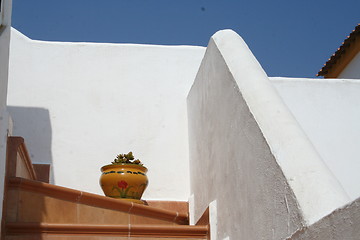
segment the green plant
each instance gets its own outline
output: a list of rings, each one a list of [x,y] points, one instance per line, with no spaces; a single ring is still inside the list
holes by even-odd
[[[121,154],[117,155],[112,164],[134,164],[138,165],[143,166],[143,165],[139,159],[135,159],[132,152],[127,153],[129,154]]]

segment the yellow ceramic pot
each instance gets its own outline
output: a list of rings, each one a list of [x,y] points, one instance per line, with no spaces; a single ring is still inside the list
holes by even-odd
[[[100,184],[105,195],[109,197],[122,199],[142,204],[141,197],[148,184],[148,179],[146,175],[147,168],[136,164],[109,164],[111,165],[106,165],[101,168],[102,174],[100,178]]]

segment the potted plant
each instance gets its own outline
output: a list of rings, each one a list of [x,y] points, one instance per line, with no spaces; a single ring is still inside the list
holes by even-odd
[[[143,165],[139,159],[135,159],[132,152],[127,153],[129,154],[118,154],[111,164],[103,166],[101,169],[102,174],[100,178],[100,184],[105,195],[109,197],[121,199],[131,201],[137,203],[143,204],[143,201],[140,200],[143,193],[148,184],[148,179],[146,175],[147,169]]]

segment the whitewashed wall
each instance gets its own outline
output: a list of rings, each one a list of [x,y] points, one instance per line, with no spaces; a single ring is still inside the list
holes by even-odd
[[[343,240],[358,240],[360,237],[360,198],[336,210],[330,214],[319,221],[308,227],[300,229],[286,240]]]
[[[338,78],[351,79],[360,79],[360,51],[351,61],[339,75]]]
[[[8,77],[9,55],[9,48],[11,28],[11,20],[12,0],[2,0],[3,7],[2,18],[0,29],[0,177],[0,196],[1,203],[3,199],[4,187],[5,166],[6,158],[6,148],[8,128],[9,128],[8,114],[6,110],[7,89],[8,83]],[[0,208],[0,218],[2,215],[2,208]]]
[[[34,162],[52,163],[52,179],[55,184],[96,193],[102,193],[98,183],[101,166],[110,163],[118,153],[133,151],[135,156],[141,159],[149,169],[148,175],[150,183],[143,199],[166,199],[187,200],[189,196],[189,177],[186,97],[205,51],[204,47],[176,46],[161,46],[126,44],[45,42],[30,40],[14,29],[11,40],[10,79],[8,98],[9,110],[14,120],[14,134],[24,136]]]
[[[359,158],[360,152],[360,81],[356,80],[322,79],[277,78],[271,78],[272,83],[315,147],[318,152],[344,188],[348,194],[353,200],[360,197],[360,173],[359,175],[360,163]]]
[[[348,197],[320,157],[269,81],[265,73],[242,39],[235,33],[226,29],[215,34],[210,41],[206,53],[188,97],[188,109],[190,148],[191,200],[190,213],[196,222],[209,204],[216,205],[210,208],[216,209],[216,219],[210,219],[217,229],[211,239],[283,239],[295,232],[298,228],[312,224],[341,206],[349,202]]]

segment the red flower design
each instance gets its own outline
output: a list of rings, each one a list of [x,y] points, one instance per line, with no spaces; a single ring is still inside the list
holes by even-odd
[[[122,180],[123,181],[119,181],[118,183],[118,187],[122,189],[123,189],[127,188],[128,184],[127,182]]]

